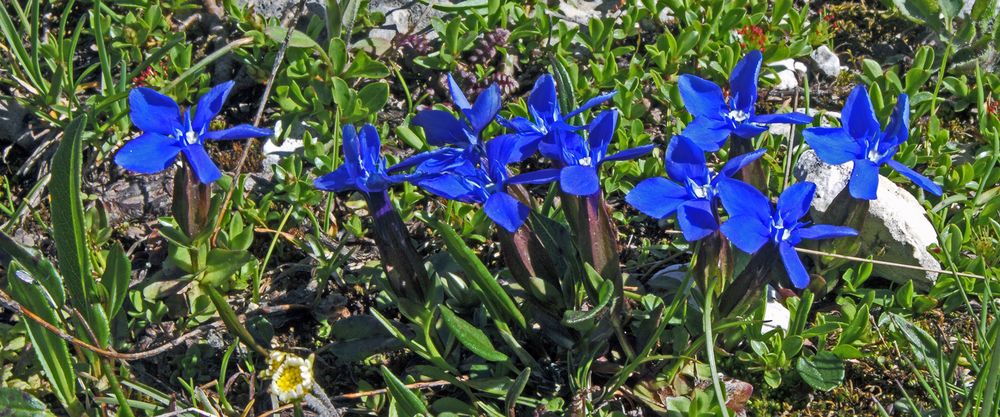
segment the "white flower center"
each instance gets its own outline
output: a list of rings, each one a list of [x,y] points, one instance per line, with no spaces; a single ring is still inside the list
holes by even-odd
[[[695,196],[700,199],[704,199],[708,197],[711,188],[707,185],[693,185],[692,190]]]
[[[578,164],[582,166],[591,166],[592,161],[591,157],[587,156],[589,157],[585,157],[578,160]]]
[[[784,228],[783,222],[779,219],[771,219],[771,226],[773,231],[773,235],[778,242],[785,241],[789,239],[791,235],[792,230]]]
[[[741,123],[745,121],[750,117],[748,113],[741,110],[732,110],[728,113],[728,117],[737,123]]]
[[[185,137],[185,142],[189,145],[194,145],[198,143],[198,138],[196,134],[193,130],[188,130],[185,134],[184,139]]]

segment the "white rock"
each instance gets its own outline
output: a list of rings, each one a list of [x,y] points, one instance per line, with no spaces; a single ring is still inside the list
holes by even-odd
[[[834,78],[838,76],[842,70],[839,59],[836,54],[831,51],[827,46],[823,45],[811,52],[811,57],[817,65],[820,71],[826,75]]]
[[[286,157],[299,152],[303,149],[304,143],[302,139],[285,138],[280,145],[276,144],[271,137],[262,145],[262,150],[264,157],[263,164],[266,172],[270,172],[271,167],[278,164],[282,158]]]
[[[789,326],[791,315],[790,311],[777,299],[777,291],[770,284],[767,289],[767,301],[765,306],[762,329],[763,333],[779,328],[787,330]]]
[[[927,249],[931,245],[937,243],[937,233],[926,216],[925,208],[908,192],[885,177],[880,175],[877,192],[878,199],[871,201],[868,216],[860,233],[861,241],[861,256],[871,256],[879,260],[918,266],[929,269],[941,269],[940,264]],[[807,150],[801,156],[793,172],[796,179],[816,183],[816,192],[813,202],[812,218],[817,223],[824,224],[828,209],[836,197],[847,186],[853,166],[851,162],[837,166],[827,164],[820,160],[813,150]],[[915,286],[926,289],[932,286],[937,277],[937,273],[875,264],[872,274],[899,283],[913,281]]]
[[[839,119],[841,115],[839,112],[835,112],[812,108],[808,109],[802,108],[795,108],[795,112],[805,113],[811,116],[818,117],[820,126],[831,126],[830,120]],[[768,132],[772,135],[787,137],[791,134],[791,124],[776,123],[768,125]]]

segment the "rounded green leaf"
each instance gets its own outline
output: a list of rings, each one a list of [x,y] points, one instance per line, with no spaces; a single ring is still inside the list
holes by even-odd
[[[845,375],[845,369],[843,361],[834,353],[827,351],[821,351],[810,358],[800,357],[796,364],[796,369],[803,380],[815,389],[823,391],[829,391],[838,386],[842,383]]]

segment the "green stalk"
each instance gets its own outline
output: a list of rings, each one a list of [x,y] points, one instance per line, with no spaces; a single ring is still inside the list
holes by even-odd
[[[220,317],[230,332],[237,336],[239,340],[262,356],[268,356],[267,350],[256,342],[246,328],[240,321],[237,315],[223,295],[213,286],[203,284],[199,286],[209,297],[216,308]]]
[[[709,364],[712,377],[713,386],[717,400],[721,409],[721,413],[723,417],[729,417],[724,391],[719,377],[714,353],[715,341],[712,331],[712,311],[714,282],[712,285],[708,285],[705,291],[705,296],[703,308],[703,327],[705,335],[707,357]]]
[[[256,303],[258,303],[260,298],[260,284],[267,266],[270,258],[289,218],[293,211],[293,207],[290,206],[286,211],[270,244],[263,260],[259,273],[253,277],[252,300]]]
[[[128,403],[128,399],[122,390],[114,368],[107,360],[99,360],[101,367],[107,378],[112,391],[119,404],[117,417],[133,417],[134,415]]]

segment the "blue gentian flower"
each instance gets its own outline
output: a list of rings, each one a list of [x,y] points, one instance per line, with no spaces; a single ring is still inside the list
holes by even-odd
[[[757,115],[755,109],[758,79],[763,55],[757,50],[752,50],[738,62],[732,71],[729,81],[729,99],[727,103],[721,88],[717,85],[694,75],[684,74],[679,77],[678,87],[686,108],[694,117],[693,121],[686,126],[682,134],[690,138],[700,147],[707,152],[718,151],[731,134],[746,140],[752,138],[767,130],[766,124],[783,123],[803,124],[812,122],[812,117],[803,113],[769,114]]]
[[[614,91],[592,98],[576,109],[566,114],[562,114],[553,77],[549,74],[545,74],[537,79],[528,100],[528,110],[531,116],[531,120],[521,117],[516,117],[510,120],[501,118],[498,119],[501,124],[509,129],[521,140],[527,143],[537,143],[542,154],[551,158],[561,158],[561,153],[557,142],[561,134],[576,132],[582,128],[570,124],[569,120],[577,115],[602,103],[612,98],[618,92]]]
[[[417,166],[413,174],[415,178],[414,183],[431,193],[450,200],[482,204],[484,212],[498,225],[512,233],[522,226],[531,210],[504,190],[507,184],[534,184],[544,182],[544,178],[540,179],[531,173],[510,177],[506,165],[512,161],[523,159],[526,151],[532,146],[513,136],[505,135],[486,142],[486,155],[481,159],[470,158],[470,154],[465,152],[440,153],[427,158]]]
[[[337,169],[314,180],[314,186],[318,189],[335,192],[340,192],[348,190],[356,190],[368,193],[375,193],[385,191],[392,185],[412,178],[406,175],[388,175],[386,167],[386,162],[380,152],[381,147],[380,138],[377,130],[372,124],[365,124],[358,132],[353,125],[348,124],[343,127],[342,143],[344,159],[344,163]]]
[[[615,109],[603,111],[589,126],[587,141],[574,132],[562,132],[557,135],[559,154],[557,159],[562,167],[537,171],[531,174],[536,182],[559,180],[562,191],[573,195],[588,196],[597,193],[600,189],[598,170],[603,162],[633,159],[652,152],[653,145],[647,145],[625,150],[611,155],[607,155],[608,146],[613,138],[619,115]]]
[[[810,225],[799,220],[809,211],[815,191],[815,184],[808,182],[797,183],[785,189],[778,200],[776,208],[772,208],[770,201],[757,189],[745,183],[727,178],[719,183],[718,189],[722,203],[730,217],[720,228],[724,235],[739,249],[748,253],[754,253],[766,244],[772,244],[776,246],[789,277],[795,288],[805,288],[810,282],[809,276],[794,247],[803,240],[826,239],[858,235],[855,230],[847,227],[827,225]]]
[[[717,187],[721,181],[730,177],[751,162],[761,157],[765,153],[764,149],[731,158],[716,175],[708,169],[704,153],[691,139],[684,136],[674,136],[669,144],[665,157],[665,166],[669,179],[661,177],[650,178],[641,182],[626,195],[626,201],[641,212],[654,218],[661,219],[676,213],[678,223],[686,240],[693,242],[709,235],[719,228],[716,217],[718,193]]]
[[[221,110],[233,86],[233,80],[214,87],[199,99],[192,118],[190,109],[183,113],[173,99],[148,88],[135,88],[129,93],[130,115],[133,124],[144,133],[126,144],[115,154],[115,163],[128,170],[148,174],[160,172],[174,163],[178,154],[182,153],[201,183],[210,184],[221,177],[221,173],[204,148],[205,141],[242,139],[271,136],[273,131],[244,124],[218,131],[209,131],[210,122]]]
[[[853,161],[853,168],[849,183],[850,194],[857,199],[872,200],[877,199],[877,192],[880,166],[886,164],[924,189],[937,196],[942,195],[942,189],[931,180],[892,158],[909,136],[909,103],[907,94],[900,94],[885,130],[881,129],[868,93],[863,85],[857,85],[848,98],[842,111],[842,127],[816,127],[805,129],[802,136],[824,162],[835,165]]]

